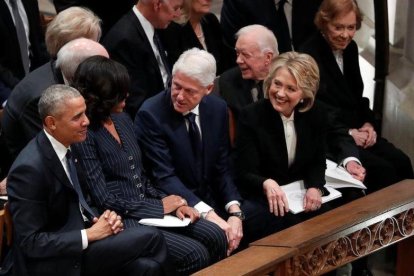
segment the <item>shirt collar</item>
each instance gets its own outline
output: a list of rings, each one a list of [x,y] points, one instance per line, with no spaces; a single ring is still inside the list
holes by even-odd
[[[147,20],[137,8],[136,5],[133,8],[133,10],[135,14],[140,22],[148,38],[150,38],[150,40],[151,42],[154,35],[154,28],[152,24]]]
[[[51,135],[45,130],[43,130],[47,137],[51,143],[53,148],[57,155],[60,161],[63,161],[66,156],[67,150],[71,148],[67,148],[61,143]]]
[[[199,103],[195,108],[189,111],[182,113],[183,115],[184,116],[190,113],[191,112],[195,114],[197,117],[199,114]]]
[[[295,112],[293,111],[290,117],[285,117],[281,112],[280,114],[281,118],[284,123],[291,122],[295,121],[294,120],[294,116]]]

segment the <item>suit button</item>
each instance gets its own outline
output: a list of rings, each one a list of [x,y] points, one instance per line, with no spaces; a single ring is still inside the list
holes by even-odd
[[[129,160],[133,160],[133,156],[129,156],[128,159]]]
[[[76,269],[78,269],[80,266],[79,262],[75,262],[73,267]]]
[[[140,194],[140,198],[143,199],[144,198],[144,194]]]
[[[137,189],[138,188],[141,188],[143,186],[141,185],[143,184],[140,183],[136,184]]]
[[[131,165],[130,168],[132,170],[136,169],[135,168],[135,165]]]
[[[127,210],[123,213],[126,215],[130,212]]]
[[[133,179],[137,179],[138,177],[138,175],[133,175]]]

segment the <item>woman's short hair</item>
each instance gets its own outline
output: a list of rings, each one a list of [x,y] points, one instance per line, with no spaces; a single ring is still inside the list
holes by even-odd
[[[216,76],[216,63],[215,59],[212,54],[208,53],[207,51],[196,48],[191,49],[187,50],[181,54],[177,61],[174,65],[172,71],[173,76],[177,71],[185,75],[198,81],[203,87],[207,87],[209,85],[213,83]]]
[[[87,107],[86,113],[89,119],[90,119],[91,127],[98,127],[100,124],[108,119],[114,106],[115,106],[126,98],[130,87],[130,79],[127,69],[121,64],[115,61],[102,56],[93,56],[84,60],[78,67],[75,74],[72,86],[79,90],[79,91],[85,99]]]
[[[356,30],[360,29],[362,20],[362,15],[359,9],[358,5],[355,0],[324,0],[321,5],[315,17],[314,22],[318,29],[323,32],[326,30],[328,23],[332,21],[337,17],[341,15],[347,14],[351,12],[354,12],[356,16]]]
[[[71,7],[64,10],[57,14],[55,18],[51,21],[47,27],[45,37],[46,45],[48,52],[52,58],[55,58],[61,47],[71,40],[82,37],[93,39],[99,41],[101,34],[101,19],[88,9],[79,7]]]
[[[300,105],[299,111],[302,112],[308,111],[313,105],[316,93],[319,87],[319,69],[317,63],[310,55],[296,52],[286,52],[277,57],[272,64],[269,74],[264,81],[263,88],[266,97],[268,97],[269,89],[277,71],[282,68],[287,69],[294,78],[296,80],[298,88],[302,90],[303,94],[303,101]]]

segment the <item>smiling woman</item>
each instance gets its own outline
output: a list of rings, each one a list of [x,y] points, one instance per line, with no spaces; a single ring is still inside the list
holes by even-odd
[[[237,152],[237,166],[241,189],[246,197],[268,206],[268,211],[277,216],[284,216],[284,227],[287,227],[301,220],[306,219],[310,215],[297,215],[287,214],[289,210],[289,202],[281,186],[297,180],[303,180],[307,190],[303,198],[303,205],[306,212],[312,212],[312,215],[318,214],[324,189],[326,124],[321,106],[314,106],[314,99],[319,83],[319,71],[316,63],[313,58],[308,55],[295,52],[288,52],[278,56],[273,63],[270,71],[264,82],[264,90],[267,98],[259,101],[249,106],[241,112],[240,117],[236,148]]]

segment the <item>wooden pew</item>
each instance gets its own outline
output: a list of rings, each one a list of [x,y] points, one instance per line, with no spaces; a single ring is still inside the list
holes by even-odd
[[[414,275],[413,257],[414,253],[414,180],[405,180],[323,214],[252,243],[248,249],[196,273],[196,275],[320,275],[335,269],[345,264],[393,244],[398,243],[399,249],[397,264],[397,275]],[[273,255],[265,252],[270,249],[280,249],[280,251],[272,251]]]

